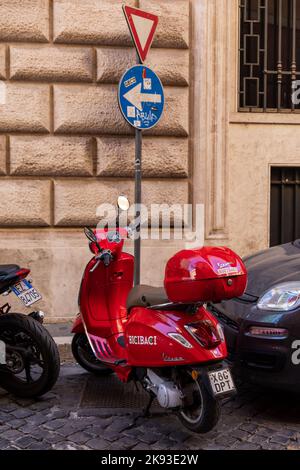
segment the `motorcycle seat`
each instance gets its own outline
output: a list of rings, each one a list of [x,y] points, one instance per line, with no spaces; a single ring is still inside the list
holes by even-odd
[[[126,305],[128,311],[134,307],[148,307],[170,303],[165,290],[163,287],[155,287],[144,285],[138,285],[133,288],[130,292],[128,296]]]
[[[17,265],[12,264],[8,265],[0,265],[0,278],[2,278],[10,275],[20,270],[20,267]]]

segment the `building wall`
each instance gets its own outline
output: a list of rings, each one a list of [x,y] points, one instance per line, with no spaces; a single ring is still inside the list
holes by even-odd
[[[133,131],[120,115],[117,100],[117,84],[124,70],[134,64],[136,59],[125,19],[122,12],[122,0],[2,0],[0,4],[0,78],[7,83],[7,101],[0,109],[0,263],[15,262],[31,267],[35,285],[44,295],[43,307],[53,321],[72,317],[77,311],[77,293],[84,264],[89,256],[86,240],[82,232],[83,225],[97,225],[96,208],[103,202],[115,203],[119,193],[125,193],[133,199],[134,140]],[[147,64],[157,71],[165,87],[166,101],[165,114],[156,128],[146,133],[143,146],[144,174],[143,198],[146,203],[188,203],[189,196],[191,160],[189,134],[190,30],[189,0],[127,0],[126,4],[143,8],[159,15],[160,23]],[[151,242],[144,243],[143,281],[159,284],[163,277],[163,263],[179,247],[174,243],[155,243],[156,256]]]
[[[0,114],[0,258],[2,263],[15,261],[30,267],[35,283],[45,296],[42,307],[49,312],[49,318],[53,321],[72,317],[77,309],[77,293],[84,264],[90,257],[82,228],[85,224],[97,224],[96,207],[103,202],[114,202],[121,191],[133,198],[134,141],[132,131],[122,118],[117,105],[117,84],[124,70],[135,62],[135,54],[121,8],[122,0],[3,0],[0,5],[0,77],[7,82],[8,99]],[[145,134],[143,149],[144,181],[144,203],[182,203],[205,204],[205,243],[216,245],[228,245],[242,256],[269,246],[270,165],[300,165],[298,137],[297,133],[300,117],[289,114],[238,113],[237,100],[238,82],[239,0],[129,0],[125,2],[157,13],[160,18],[159,28],[147,63],[159,73],[165,87],[166,107],[163,119],[153,130]],[[143,241],[142,282],[161,285],[166,260],[185,245],[181,242]]]
[[[242,256],[269,247],[270,197],[270,186],[271,166],[300,166],[299,114],[283,113],[239,113],[237,104],[239,72],[239,0],[196,0],[191,2],[193,23],[193,102],[199,104],[194,110],[194,121],[192,137],[194,152],[193,190],[194,202],[205,203],[206,215],[205,233],[206,243],[228,245]]]

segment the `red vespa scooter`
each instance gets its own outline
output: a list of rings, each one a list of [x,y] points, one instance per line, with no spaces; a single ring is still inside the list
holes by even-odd
[[[78,363],[87,370],[99,374],[116,373],[120,380],[126,383],[132,380],[139,382],[150,395],[148,412],[154,397],[164,409],[173,410],[188,429],[200,433],[206,433],[216,425],[219,417],[219,399],[236,393],[230,371],[223,361],[228,356],[221,324],[205,309],[204,302],[223,300],[242,295],[246,287],[247,275],[242,260],[228,248],[205,247],[201,249],[183,251],[175,255],[166,265],[164,288],[139,285],[133,288],[134,257],[121,251],[128,231],[122,228],[95,230],[85,228],[85,233],[90,242],[90,248],[94,255],[85,269],[79,295],[79,313],[73,327],[74,336],[72,346],[74,356]]]

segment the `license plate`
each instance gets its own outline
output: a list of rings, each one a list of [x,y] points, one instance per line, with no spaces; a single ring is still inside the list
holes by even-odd
[[[227,367],[226,369],[216,370],[218,371],[211,372],[208,374],[210,382],[214,395],[219,395],[227,393],[233,391],[235,391],[235,387],[232,376],[230,371]]]
[[[24,304],[27,307],[33,304],[42,299],[42,297],[38,291],[32,286],[30,282],[26,280],[22,280],[21,282],[15,285],[11,288],[16,295]]]

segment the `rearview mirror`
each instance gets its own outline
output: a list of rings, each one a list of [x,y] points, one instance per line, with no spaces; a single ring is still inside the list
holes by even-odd
[[[124,211],[128,211],[130,204],[128,198],[125,196],[122,195],[118,197],[118,206],[120,210]]]
[[[92,229],[88,227],[86,227],[85,226],[84,231],[85,234],[88,239],[89,240],[94,243],[98,243],[96,242],[98,241],[96,236]]]

